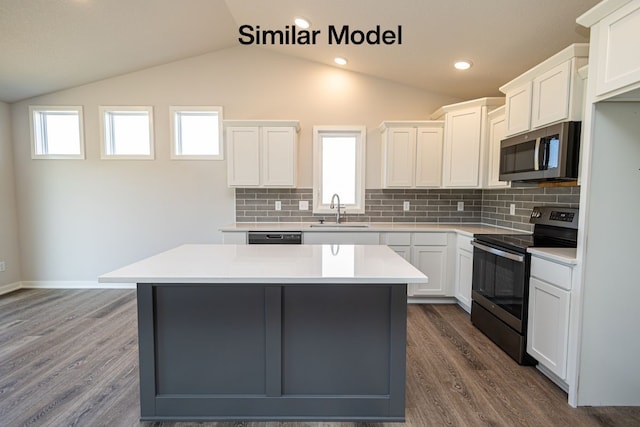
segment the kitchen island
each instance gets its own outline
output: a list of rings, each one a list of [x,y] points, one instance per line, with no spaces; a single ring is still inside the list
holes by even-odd
[[[387,247],[375,245],[184,245],[101,276],[100,282],[137,282],[141,420],[327,420],[404,421],[405,405],[406,289],[407,283],[424,282],[428,278]]]

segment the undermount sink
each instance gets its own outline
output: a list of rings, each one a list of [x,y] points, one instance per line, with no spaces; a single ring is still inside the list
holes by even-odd
[[[370,224],[362,223],[321,223],[323,224],[317,223],[319,224],[311,224],[310,227],[313,228],[368,228]]]

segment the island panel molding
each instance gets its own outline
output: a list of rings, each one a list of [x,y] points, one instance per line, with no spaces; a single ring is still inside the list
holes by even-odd
[[[285,420],[402,422],[405,417],[407,283],[428,280],[425,276],[385,245],[273,245],[266,249],[260,245],[185,245],[101,276],[102,281],[136,281],[137,289],[141,419],[146,421]]]

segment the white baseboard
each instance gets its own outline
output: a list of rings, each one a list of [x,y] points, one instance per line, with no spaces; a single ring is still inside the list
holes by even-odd
[[[17,282],[13,283],[4,285],[0,285],[0,295],[6,294],[20,289],[22,286],[21,287],[21,282]]]
[[[438,297],[413,297],[409,296],[407,300],[408,304],[454,304],[458,302],[455,298],[451,298],[445,297],[446,298]]]
[[[23,281],[21,284],[21,288],[32,289],[136,289],[136,283],[100,283],[96,281]]]

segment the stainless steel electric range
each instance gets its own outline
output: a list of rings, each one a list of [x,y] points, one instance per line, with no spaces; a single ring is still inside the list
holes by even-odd
[[[487,234],[475,235],[472,244],[474,246],[471,317],[472,323],[520,364],[536,364],[535,360],[526,353],[528,294],[529,290],[530,256],[527,252],[528,247],[576,247],[577,239],[578,209],[546,206],[533,208],[529,222],[534,224],[533,234]]]

